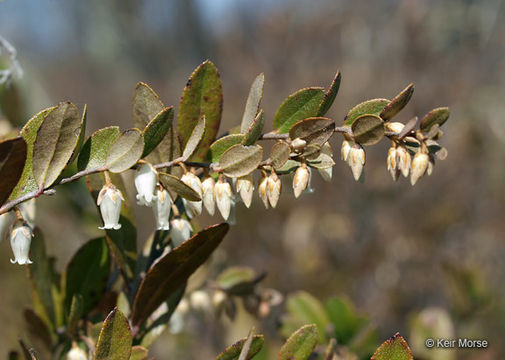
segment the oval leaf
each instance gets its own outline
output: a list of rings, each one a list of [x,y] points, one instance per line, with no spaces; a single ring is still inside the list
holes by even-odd
[[[88,314],[99,302],[106,290],[110,267],[110,260],[109,251],[105,238],[98,238],[90,241],[83,245],[74,255],[67,266],[66,275],[66,283],[65,304],[67,314],[70,310],[73,297],[79,295],[82,297],[82,310],[83,314]]]
[[[182,94],[177,121],[177,130],[180,136],[183,147],[185,147],[199,119],[204,115],[206,119],[206,125],[205,134],[195,153],[190,157],[194,161],[203,161],[205,158],[210,146],[215,138],[220,124],[223,98],[222,93],[222,86],[218,71],[214,64],[209,61],[205,61],[192,73]]]
[[[143,152],[144,143],[142,133],[137,129],[130,129],[125,131],[112,143],[107,156],[107,166],[110,171],[114,173],[119,173],[127,170],[137,163]]]
[[[290,336],[279,352],[277,359],[280,360],[306,360],[310,356],[317,344],[318,340],[318,333],[317,326],[313,324],[303,326]]]
[[[107,155],[113,142],[117,139],[120,133],[119,127],[115,126],[108,127],[98,130],[89,137],[84,144],[79,154],[77,165],[79,171],[103,167],[106,165]]]
[[[33,165],[32,161],[33,157],[33,145],[35,141],[38,130],[42,122],[47,115],[48,114],[56,109],[56,107],[52,107],[41,111],[35,115],[25,124],[20,133],[27,145],[27,153],[25,165],[20,179],[11,194],[10,199],[14,199],[38,189],[38,187],[33,176]]]
[[[127,318],[116,308],[110,312],[103,324],[98,340],[94,356],[94,360],[129,360],[131,354],[132,342],[132,335]]]
[[[274,129],[279,133],[288,133],[291,127],[297,122],[306,118],[313,117],[317,115],[321,103],[325,95],[323,89],[319,87],[311,87],[302,89],[289,96],[281,105],[274,116],[273,125]]]
[[[328,111],[331,107],[338,93],[341,81],[341,74],[339,70],[335,76],[320,105],[317,114],[318,117],[324,116]]]
[[[380,116],[384,121],[388,121],[392,118],[404,108],[410,100],[414,91],[414,86],[411,82],[408,86],[392,99],[390,103],[384,108],[380,114]]]
[[[333,120],[327,118],[321,117],[315,117],[302,120],[293,125],[289,132],[290,138],[293,139],[299,138],[305,140],[309,144],[317,144],[322,146],[333,134],[335,128],[335,124]]]
[[[265,274],[257,275],[252,268],[238,266],[236,267],[231,267],[222,272],[218,278],[217,283],[221,289],[231,295],[243,295],[252,293],[255,285],[265,278]]]
[[[330,168],[335,165],[335,163],[331,156],[328,155],[323,153],[320,153],[318,157],[316,159],[308,161],[308,163],[307,163],[310,167],[322,170]]]
[[[77,108],[73,103],[62,103],[54,110],[48,113],[39,127],[33,149],[33,169],[34,179],[40,188],[45,188],[51,185],[58,177],[68,163],[77,144],[79,137],[82,121]]]
[[[374,115],[362,115],[355,120],[352,125],[354,140],[362,145],[373,145],[379,142],[383,138],[385,133],[383,120],[379,117]]]
[[[251,86],[244,112],[241,124],[241,130],[240,132],[245,134],[251,128],[252,124],[255,119],[258,112],[262,97],[263,93],[264,81],[264,73],[260,73],[254,80]]]
[[[185,161],[191,156],[196,149],[204,136],[206,125],[205,115],[199,119],[193,130],[190,137],[187,142],[182,155]]]
[[[262,133],[264,125],[264,114],[263,110],[260,110],[253,122],[251,124],[250,128],[245,132],[244,137],[242,141],[242,145],[248,146],[250,145],[254,145],[256,142],[260,137]]]
[[[214,142],[211,146],[209,151],[208,158],[211,162],[215,163],[219,162],[220,159],[223,153],[231,147],[242,142],[244,138],[244,134],[233,134],[231,135],[223,136]]]
[[[219,165],[225,175],[229,177],[241,177],[249,174],[255,170],[261,162],[263,153],[262,147],[258,145],[248,146],[237,144],[228,149],[220,158]]]
[[[204,263],[221,242],[228,231],[229,225],[223,222],[222,224],[211,226],[196,234],[191,238],[180,245],[157,261],[149,270],[141,284],[135,298],[132,314],[132,321],[134,325],[138,326],[155,310],[186,282],[190,275]]]
[[[396,333],[394,336],[384,342],[377,350],[372,357],[371,360],[414,360],[410,349],[407,343],[399,333]]]
[[[165,107],[159,97],[152,88],[140,81],[136,86],[132,101],[132,113],[134,126],[143,129],[159,114],[163,111]]]
[[[248,338],[243,338],[227,348],[217,356],[216,360],[238,360],[242,349],[244,345]],[[261,349],[264,343],[264,335],[253,335],[252,340],[247,358],[248,359],[252,359]]]
[[[199,194],[191,187],[187,185],[175,176],[170,174],[164,173],[159,173],[159,180],[165,189],[173,192],[185,199],[191,201],[200,201],[202,200]]]
[[[173,106],[164,109],[153,118],[145,127],[143,131],[144,145],[144,149],[142,155],[142,159],[148,155],[160,144],[167,134],[172,127],[172,123],[174,115],[174,111]]]
[[[0,143],[0,205],[3,205],[10,195],[21,178],[27,157],[27,145],[22,137],[18,137],[18,138],[5,141]]]
[[[355,120],[360,116],[367,114],[379,116],[383,110],[391,101],[387,99],[373,99],[361,103],[357,105],[350,110],[345,118],[344,125],[348,126],[352,125]]]
[[[86,129],[87,119],[87,106],[85,103],[81,119],[81,126],[79,130],[78,141],[77,139],[77,144],[71,157],[69,164],[74,162],[73,161],[76,159],[80,152],[82,148],[84,142]]]
[[[429,131],[431,127],[435,124],[442,126],[446,122],[449,117],[450,113],[449,108],[444,107],[434,109],[429,112],[422,118],[421,123],[421,130],[425,131]]]
[[[146,360],[148,355],[148,350],[145,348],[141,346],[134,346],[133,348],[132,346],[130,360]]]
[[[278,141],[273,145],[269,159],[271,164],[275,169],[279,169],[283,167],[285,163],[289,160],[290,156],[290,152],[291,152],[289,144],[284,141]]]

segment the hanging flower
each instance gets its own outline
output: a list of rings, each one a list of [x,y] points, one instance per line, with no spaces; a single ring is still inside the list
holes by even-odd
[[[32,262],[29,258],[29,254],[31,241],[33,236],[32,231],[29,225],[25,222],[21,220],[17,220],[15,224],[11,233],[10,240],[12,250],[15,258],[10,260],[13,264],[17,263],[21,265],[26,264],[31,264]]]
[[[169,216],[170,216],[172,200],[171,200],[170,196],[166,190],[160,187],[158,187],[156,199],[151,204],[156,221],[157,230],[170,230],[169,221]]]
[[[205,208],[210,215],[214,215],[215,211],[215,199],[214,192],[215,182],[213,178],[209,176],[205,178],[202,182],[202,198],[203,204]]]
[[[281,181],[277,174],[276,174],[273,170],[268,178],[267,187],[267,192],[268,200],[273,209],[274,208],[275,208],[277,204],[280,197],[281,191]]]
[[[251,174],[244,176],[237,179],[236,184],[236,191],[239,193],[242,200],[247,208],[249,208],[251,204],[254,190],[254,186],[252,174]]]
[[[412,186],[416,184],[416,183],[426,172],[428,168],[429,164],[429,158],[428,154],[420,152],[418,152],[414,157],[414,158],[412,162],[411,175],[411,182]]]
[[[138,166],[135,172],[135,176],[134,181],[137,192],[136,198],[139,205],[146,206],[150,206],[152,202],[156,197],[155,193],[158,180],[158,174],[155,168],[151,164],[147,163],[143,163]]]
[[[259,182],[258,187],[258,194],[264,204],[265,208],[267,209],[269,208],[269,204],[267,192],[268,177],[264,173],[263,175]]]
[[[348,161],[349,154],[352,146],[355,143],[347,140],[344,140],[342,144],[341,151],[341,159],[344,161]]]
[[[121,192],[112,184],[106,184],[101,190],[98,196],[97,204],[100,208],[100,210],[104,224],[104,226],[98,229],[112,229],[117,230],[121,228],[121,224],[119,224],[119,221],[121,209],[121,203],[124,198]]]
[[[397,166],[401,172],[404,177],[408,177],[410,171],[411,165],[411,156],[407,149],[403,146],[399,146],[396,150],[397,162]]]
[[[230,214],[231,206],[232,194],[232,190],[230,185],[227,181],[220,177],[220,178],[215,186],[214,190],[216,202],[218,208],[223,218],[227,220]]]
[[[298,167],[295,173],[293,180],[293,187],[295,198],[298,198],[301,194],[307,187],[309,183],[310,173],[305,163],[304,163],[299,167]]]
[[[355,180],[358,181],[362,174],[365,163],[365,152],[361,145],[355,143],[351,148],[348,155],[347,161],[350,167],[353,174]]]
[[[392,147],[388,150],[387,161],[387,169],[390,173],[394,181],[396,181],[400,175],[400,171],[397,160],[398,156],[397,155],[396,147]]]
[[[66,359],[69,360],[86,360],[89,358],[88,357],[85,351],[83,350],[74,342],[72,346],[72,348],[67,354]]]
[[[185,241],[191,237],[192,229],[191,225],[186,219],[176,218],[171,221],[170,235],[173,246],[177,247]]]
[[[182,176],[181,181],[183,182],[197,192],[201,198],[203,193],[202,184],[200,180],[196,175],[191,172],[187,172]],[[202,201],[190,201],[183,198],[183,203],[186,210],[187,215],[191,218],[201,214],[202,210]]]

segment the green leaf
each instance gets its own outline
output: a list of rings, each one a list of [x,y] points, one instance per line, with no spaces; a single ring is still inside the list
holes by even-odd
[[[288,315],[284,320],[282,325],[281,332],[283,336],[287,336],[298,328],[304,324],[311,323],[316,324],[319,331],[319,340],[322,344],[326,342],[325,330],[330,323],[329,319],[324,307],[317,298],[306,292],[300,291],[288,296],[286,303],[286,307]]]
[[[394,336],[384,342],[377,350],[372,357],[371,360],[414,360],[410,349],[407,343],[399,333],[396,333]]]
[[[35,228],[30,250],[30,258],[33,263],[28,266],[28,271],[30,282],[32,289],[33,302],[37,313],[46,323],[52,331],[62,325],[63,314],[62,305],[60,301],[60,291],[59,287],[60,279],[54,268],[54,261],[47,256],[46,252],[44,239],[39,229]]]
[[[26,143],[22,137],[19,137],[14,139],[4,141],[0,143],[0,205],[3,205],[9,197],[21,178],[27,157],[27,147]]]
[[[274,116],[273,123],[274,129],[279,133],[288,133],[291,127],[298,121],[311,117],[315,117],[318,113],[319,107],[325,95],[323,89],[319,87],[311,87],[302,89],[289,96],[281,105]]]
[[[135,326],[139,326],[143,321],[176,291],[184,284],[191,274],[199,268],[208,258],[221,242],[229,228],[229,224],[223,223],[222,224],[211,226],[196,234],[190,239],[183,243],[154,263],[146,275],[141,284],[135,298],[132,314],[132,322]]]
[[[87,314],[98,304],[106,290],[109,276],[110,266],[110,258],[106,240],[105,238],[98,238],[89,241],[82,246],[74,255],[67,266],[66,271],[66,290],[65,301],[66,311],[69,312],[71,307],[73,297],[79,294],[82,298],[82,308],[83,314]]]
[[[241,124],[241,128],[240,132],[245,134],[251,128],[252,124],[255,119],[258,112],[261,101],[263,95],[264,79],[264,73],[260,73],[254,80],[251,86],[244,112]]]
[[[320,153],[318,157],[316,159],[308,161],[307,163],[310,167],[322,170],[330,168],[335,165],[335,163],[331,156],[328,155],[323,153]]]
[[[392,118],[404,108],[410,100],[414,91],[414,86],[411,82],[408,86],[392,99],[390,103],[384,108],[380,114],[380,116],[384,121],[388,121]]]
[[[277,360],[304,360],[308,359],[318,343],[318,327],[314,324],[303,326],[290,336],[282,347],[278,355]]]
[[[48,114],[56,109],[56,107],[52,107],[41,111],[35,115],[25,124],[20,133],[27,145],[27,155],[25,165],[20,180],[12,192],[9,199],[14,199],[38,189],[38,187],[33,176],[33,165],[32,161],[33,157],[33,146],[39,128],[43,120]]]
[[[248,146],[250,145],[254,145],[261,135],[263,130],[264,124],[264,113],[262,109],[253,120],[250,127],[245,131],[244,137],[242,141],[242,145]]]
[[[258,276],[252,268],[247,267],[235,266],[236,267],[231,267],[222,272],[217,279],[217,283],[220,289],[232,295],[239,295],[250,294],[253,290],[255,285],[265,277],[262,275]]]
[[[128,360],[130,359],[132,343],[132,335],[127,318],[116,308],[110,312],[103,324],[98,340],[94,356],[94,360]]]
[[[46,323],[34,310],[30,308],[26,308],[24,311],[24,318],[27,324],[28,330],[32,338],[36,338],[40,339],[45,346],[50,350],[53,342],[49,328]]]
[[[132,109],[133,123],[135,127],[142,129],[154,119],[159,114],[163,111],[165,107],[159,97],[151,87],[142,82],[138,82],[135,88],[132,100]]]
[[[279,169],[283,167],[289,159],[291,151],[289,144],[284,141],[278,141],[273,145],[269,159],[270,162],[275,169]]]
[[[223,153],[231,147],[242,142],[244,138],[244,134],[232,134],[230,135],[224,136],[215,141],[211,146],[209,150],[208,156],[208,160],[214,163],[218,163]]]
[[[384,136],[385,131],[384,127],[384,123],[382,119],[378,116],[372,115],[362,115],[355,119],[352,125],[354,140],[362,145],[372,145],[376,144],[381,141]]]
[[[174,111],[173,106],[162,109],[146,126],[143,131],[143,136],[145,144],[143,152],[141,157],[143,158],[149,155],[163,140],[166,136],[168,132],[172,129],[172,124],[174,115]]]
[[[114,261],[123,274],[130,279],[133,275],[133,271],[136,266],[136,260],[137,256],[136,249],[136,234],[135,219],[130,208],[128,196],[122,179],[119,174],[110,174],[112,182],[122,193],[125,199],[122,203],[120,221],[122,227],[118,230],[106,230],[106,238],[109,249]],[[103,173],[90,175],[86,177],[88,188],[96,204],[98,194],[106,182]]]
[[[222,86],[218,71],[214,64],[209,61],[205,61],[191,75],[181,97],[177,122],[177,130],[180,135],[183,147],[186,145],[199,119],[205,115],[206,123],[205,134],[198,148],[191,158],[192,161],[203,161],[205,158],[211,144],[215,138],[220,124],[222,109],[223,98],[222,91]]]
[[[290,159],[289,160],[285,162],[285,164],[281,167],[277,168],[276,171],[279,174],[288,174],[292,172],[296,171],[297,168],[301,166],[301,163],[297,161]]]
[[[141,346],[133,346],[131,350],[130,360],[146,360],[148,355],[148,350],[145,348]]]
[[[84,144],[79,154],[77,162],[78,170],[81,171],[103,167],[106,165],[107,155],[113,142],[119,137],[120,131],[119,126],[112,126],[98,130],[89,137]]]
[[[425,132],[429,131],[433,125],[437,124],[441,126],[449,119],[450,112],[448,107],[437,108],[432,110],[425,115],[421,120],[421,130]]]
[[[291,139],[299,138],[303,140],[308,144],[317,144],[321,146],[333,135],[335,127],[334,121],[330,119],[322,117],[312,117],[300,121],[293,125],[289,131],[289,135]]]
[[[363,115],[374,115],[379,116],[383,110],[391,101],[387,99],[371,99],[373,100],[368,100],[357,105],[350,110],[346,116],[344,120],[344,125],[348,126],[352,125],[355,120],[359,117]]]
[[[46,115],[38,131],[33,147],[33,174],[36,182],[40,188],[47,188],[55,181],[69,162],[76,147],[78,142],[81,129],[82,121],[77,108],[73,103],[61,103],[57,108]]]
[[[249,174],[255,170],[261,162],[263,153],[262,147],[258,145],[246,146],[239,144],[237,144],[228,149],[221,157],[219,161],[219,165],[225,175],[229,177],[241,177]]]
[[[81,119],[81,126],[79,130],[78,141],[77,139],[77,144],[73,152],[70,161],[69,159],[69,164],[73,163],[80,153],[81,150],[84,142],[86,129],[87,119],[87,106],[85,103]]]
[[[73,294],[71,301],[70,309],[68,314],[67,329],[70,334],[74,335],[77,327],[78,322],[84,314],[84,305],[83,298],[81,294]],[[68,293],[66,296],[68,297]]]
[[[124,131],[112,144],[107,155],[107,166],[112,173],[119,173],[127,170],[137,163],[143,153],[144,143],[141,131],[135,128]]]
[[[242,349],[244,345],[248,338],[243,338],[227,348],[217,356],[216,360],[238,360]],[[261,349],[264,343],[264,335],[253,335],[252,340],[247,359],[252,359]]]
[[[204,136],[206,125],[205,115],[197,121],[197,123],[193,129],[192,133],[187,142],[182,155],[185,161],[192,155],[197,148],[201,141]]]
[[[159,180],[163,187],[169,191],[173,192],[178,195],[187,200],[192,201],[200,201],[202,200],[199,194],[191,187],[187,185],[175,176],[165,173],[159,173]]]
[[[317,114],[318,117],[324,116],[328,111],[331,107],[338,93],[341,81],[341,74],[339,70],[335,76],[329,88],[326,92],[324,97],[319,107]]]
[[[368,322],[365,318],[361,317],[356,314],[352,304],[344,299],[333,297],[328,300],[326,304],[327,312],[333,326],[338,343],[346,345],[350,343],[350,342],[360,329],[364,325]]]

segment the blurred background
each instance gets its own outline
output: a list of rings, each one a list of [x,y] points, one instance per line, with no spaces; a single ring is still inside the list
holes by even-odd
[[[238,205],[237,221],[215,257],[224,265],[245,265],[268,274],[263,284],[286,294],[302,289],[323,301],[333,295],[348,297],[358,310],[368,314],[378,330],[381,342],[399,330],[407,339],[415,337],[415,323],[420,313],[435,309],[449,322],[444,333],[448,338],[467,337],[489,340],[488,350],[448,352],[436,356],[421,345],[413,345],[414,354],[427,359],[498,359],[505,355],[504,247],[505,223],[505,1],[499,0],[355,0],[351,1],[327,0],[214,0],[134,1],[0,0],[0,34],[15,46],[25,76],[16,79],[2,98],[3,117],[19,127],[35,112],[67,99],[88,110],[88,134],[113,123],[124,129],[132,126],[130,101],[137,80],[150,84],[166,104],[178,106],[180,95],[192,70],[205,59],[211,59],[220,70],[224,94],[222,132],[240,123],[250,84],[257,74],[264,71],[266,80],[262,104],[270,131],[273,114],[286,96],[305,86],[328,86],[338,68],[342,73],[341,89],[329,114],[339,125],[350,108],[363,100],[380,97],[391,98],[411,82],[416,86],[413,99],[396,120],[402,122],[440,106],[450,106],[451,115],[441,142],[449,151],[448,159],[437,163],[434,173],[413,187],[403,177],[395,184],[386,169],[387,141],[367,150],[366,182],[356,184],[347,165],[338,160],[341,140],[337,135],[332,141],[336,160],[331,183],[324,182],[317,173],[313,179],[314,193],[295,200],[291,192],[290,179],[286,179],[278,209],[266,211],[256,195],[251,210]],[[38,200],[37,222],[48,240],[48,252],[58,257],[57,266],[61,270],[78,247],[97,234],[98,215],[83,182],[67,186],[56,195]],[[246,335],[253,323],[268,336],[268,346],[278,348],[277,318],[259,322],[239,312],[237,322],[217,330],[206,317],[188,325],[181,335],[165,335],[154,344],[152,354],[158,358],[211,359],[224,345]],[[11,251],[7,241],[0,243],[0,324],[0,350],[15,348],[18,336],[25,336],[22,307],[30,304],[30,289],[24,268],[10,264]],[[138,246],[146,240],[154,226],[150,211],[136,207],[139,229]],[[217,218],[202,217],[202,225],[221,221]]]

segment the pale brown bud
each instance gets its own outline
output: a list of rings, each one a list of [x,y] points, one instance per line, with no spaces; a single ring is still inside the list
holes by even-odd
[[[306,141],[300,138],[295,138],[297,139],[292,140],[291,144],[292,148],[295,152],[300,152],[304,149],[306,145]]]
[[[295,173],[293,180],[293,187],[295,198],[298,198],[301,194],[307,187],[309,181],[310,175],[309,171],[307,168],[306,164],[303,164],[299,167],[298,167]]]
[[[275,208],[278,202],[281,192],[281,181],[280,179],[274,171],[272,171],[272,172],[268,178],[267,187],[267,192],[268,200],[273,209],[274,208]]]
[[[259,182],[258,187],[258,194],[260,198],[264,204],[267,210],[269,208],[269,204],[267,192],[268,177],[266,175],[263,175]]]
[[[408,177],[410,171],[411,163],[411,156],[410,154],[404,146],[401,146],[396,149],[397,161],[397,166],[401,172],[404,177]]]
[[[236,190],[240,195],[242,200],[247,208],[249,208],[251,204],[254,188],[253,178],[251,174],[250,174],[243,177],[237,179],[236,184]]]
[[[349,154],[352,146],[355,143],[347,140],[344,140],[342,144],[341,151],[341,159],[344,161],[348,161]]]
[[[395,147],[391,147],[388,151],[387,160],[387,169],[390,173],[394,181],[398,179],[400,172],[400,170],[398,169],[396,149]]]
[[[365,153],[363,148],[358,144],[354,144],[349,152],[347,161],[352,171],[355,180],[358,181],[362,174],[365,162]]]
[[[388,131],[398,133],[400,133],[403,129],[405,125],[403,123],[397,122],[387,122],[383,125],[385,126],[385,130]]]
[[[429,157],[426,153],[418,152],[414,157],[413,162],[412,160],[411,179],[411,184],[414,185],[425,173],[428,167],[429,163]]]

